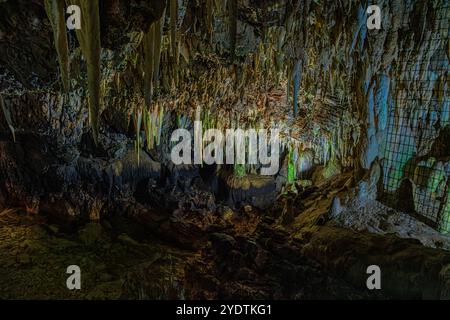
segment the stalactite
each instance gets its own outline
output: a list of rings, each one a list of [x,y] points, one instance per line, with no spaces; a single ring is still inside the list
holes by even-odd
[[[152,24],[149,29],[147,33],[144,35],[143,42],[144,60],[143,58],[144,66],[144,92],[146,107],[150,106],[152,100],[153,92],[154,67],[155,63],[155,56],[154,52],[155,42],[156,25]]]
[[[297,60],[295,64],[294,70],[293,85],[293,107],[294,117],[297,117],[298,111],[298,100],[299,90],[301,79],[301,68],[302,68],[301,64],[301,60]]]
[[[161,142],[162,132],[164,121],[164,117],[165,113],[164,106],[159,106],[158,126],[157,137],[157,145],[159,146]]]
[[[153,139],[151,139],[152,135],[152,131],[151,112],[146,108],[144,109],[143,118],[144,128],[147,145],[147,149],[149,150],[153,149]]]
[[[287,79],[286,96],[286,105],[289,105],[290,101],[289,103],[291,92],[291,87],[293,76],[293,71],[289,61],[287,64],[286,70],[287,69],[286,73],[287,75]]]
[[[205,21],[207,32],[208,38],[211,42],[212,38],[211,40],[213,29],[213,0],[206,0],[206,12]]]
[[[16,142],[15,131],[11,118],[9,110],[6,107],[2,94],[0,92],[0,106],[1,108],[7,124],[12,134],[14,142],[15,140]]]
[[[229,9],[229,14],[230,20],[229,24],[230,50],[230,58],[232,62],[234,62],[236,53],[237,21],[237,0],[230,0],[229,3],[230,8]]]
[[[281,79],[281,75],[284,70],[284,55],[283,46],[286,34],[286,30],[284,27],[280,27],[278,33],[274,35],[276,39],[276,47],[275,66],[277,75],[276,80],[277,87],[279,84]]]
[[[68,92],[70,84],[69,81],[69,71],[70,67],[69,58],[69,53],[66,30],[65,11],[65,7],[64,0],[45,0],[45,9],[52,26],[54,36],[55,46],[57,52],[61,75],[63,91]]]
[[[214,0],[216,11],[217,13],[222,14],[224,13],[226,5],[227,0]]]
[[[143,48],[143,52],[144,88],[145,102],[147,106],[150,106],[153,98],[154,90],[157,85],[159,80],[162,43],[163,27],[165,16],[163,12],[163,16],[150,26],[148,31],[144,34],[142,44]]]
[[[171,51],[171,55],[174,60],[174,61],[178,61],[178,50],[177,35],[178,13],[178,0],[170,0],[170,35]]]
[[[89,120],[92,127],[94,140],[97,144],[97,139],[99,127],[100,97],[100,55],[101,51],[100,34],[99,0],[68,0],[68,3],[79,6],[82,12],[81,19],[81,29],[76,31],[77,37],[81,47],[82,52],[87,62],[89,101]]]
[[[144,109],[143,116],[143,124],[145,132],[145,136],[147,143],[147,149],[151,150],[155,148],[155,146],[159,146],[161,143],[162,132],[164,124],[165,109],[164,106],[156,102],[151,109]]]
[[[135,147],[136,151],[138,164],[140,163],[140,159],[141,141],[141,135],[142,119],[143,113],[141,109],[140,108],[136,108],[136,110],[134,114],[134,122],[136,133]]]
[[[155,34],[154,41],[155,39],[154,50],[154,75],[153,80],[156,86],[158,84],[160,76],[160,66],[161,58],[162,44],[163,30],[165,19],[165,10],[164,10],[161,18],[155,22]]]

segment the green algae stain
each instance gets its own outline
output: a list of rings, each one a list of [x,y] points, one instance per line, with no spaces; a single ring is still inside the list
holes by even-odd
[[[294,159],[294,153],[293,149],[290,149],[288,155],[288,175],[287,179],[288,183],[292,183],[295,181],[296,177],[296,167]]]

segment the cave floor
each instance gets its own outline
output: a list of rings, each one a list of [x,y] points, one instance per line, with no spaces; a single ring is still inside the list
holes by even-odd
[[[218,251],[212,253],[207,243],[200,251],[178,249],[176,245],[163,243],[141,233],[139,225],[126,219],[119,218],[99,223],[89,223],[77,232],[64,232],[56,225],[48,224],[38,218],[12,210],[7,210],[1,213],[0,224],[0,249],[3,253],[0,257],[0,299],[161,299],[206,298],[229,298],[233,297],[258,298],[268,297],[272,294],[271,285],[278,285],[280,292],[294,294],[294,288],[285,288],[292,279],[276,279],[283,274],[276,270],[273,278],[263,273],[257,276],[249,267],[237,268],[231,260],[220,260],[231,237],[224,233],[214,233],[212,241]],[[332,279],[314,267],[302,266],[301,259],[295,262],[299,266],[287,265],[295,273],[302,272],[309,277],[316,272],[315,279],[308,285],[312,292],[303,292],[297,297],[338,298],[340,294],[347,298],[359,298],[368,297],[363,292],[356,290],[344,282]],[[79,265],[82,273],[82,290],[68,290],[66,286],[66,267],[74,264]],[[333,286],[334,293],[321,293],[322,287],[313,288],[314,282],[321,281],[322,276],[327,285]],[[271,262],[263,262],[268,269],[281,267],[284,259],[280,257],[273,258]],[[235,272],[239,273],[235,280],[231,274]],[[217,287],[224,287],[216,291]]]
[[[42,216],[9,209],[0,212],[0,299],[333,299],[450,298],[450,253],[443,250],[424,247],[418,240],[402,239],[390,234],[380,235],[340,227],[327,218],[332,199],[350,188],[351,175],[342,175],[339,179],[292,197],[287,197],[272,209],[265,212],[257,212],[245,209],[227,212],[220,217],[209,217],[200,229],[196,227],[198,221],[187,214],[178,214],[174,229],[167,227],[162,231],[168,233],[164,241],[140,222],[127,216],[112,215],[99,222],[91,222],[77,228],[69,229],[53,223]],[[380,266],[383,275],[382,290],[367,290],[367,267],[374,264]],[[81,267],[82,289],[70,291],[66,286],[66,270],[71,264]]]
[[[194,253],[180,250],[163,244],[143,233],[136,223],[119,218],[99,223],[89,223],[77,232],[64,232],[56,225],[47,224],[42,219],[11,210],[6,210],[0,214],[0,266],[0,299],[150,299],[163,299],[184,297],[178,278],[184,261]],[[79,265],[82,273],[82,290],[68,290],[66,286],[66,270],[69,265]]]

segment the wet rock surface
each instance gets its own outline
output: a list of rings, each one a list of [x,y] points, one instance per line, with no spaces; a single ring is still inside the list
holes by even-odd
[[[18,211],[2,213],[2,245],[7,253],[2,257],[5,268],[0,278],[5,284],[0,294],[6,298],[45,298],[41,290],[50,282],[47,297],[112,298],[271,299],[284,299],[444,298],[448,296],[448,267],[450,254],[444,250],[426,248],[415,241],[371,234],[364,230],[357,232],[336,226],[331,208],[336,196],[346,197],[352,189],[354,178],[352,172],[345,172],[333,179],[323,181],[316,185],[298,183],[277,195],[275,179],[255,180],[250,176],[240,180],[231,176],[223,186],[216,182],[224,178],[219,173],[216,178],[203,168],[170,166],[144,151],[137,162],[131,138],[121,135],[102,135],[98,146],[88,144],[68,162],[66,153],[54,152],[46,137],[19,131],[15,144],[10,135],[2,135],[0,142],[0,172],[2,176],[0,199],[2,205],[20,207]],[[64,291],[65,268],[76,260],[86,271],[87,290],[80,296]],[[385,290],[374,292],[366,290],[367,266],[377,264],[389,274]],[[370,174],[359,195],[372,199],[375,189]],[[271,197],[269,207],[259,206],[254,196]],[[27,291],[31,282],[34,290]],[[247,193],[239,194],[244,187]]]
[[[301,254],[301,246],[289,240],[288,234],[263,223],[250,235],[231,235],[223,233],[210,234],[208,246],[202,250],[200,258],[192,261],[187,268],[188,290],[194,299],[332,299],[345,298],[350,299],[376,297],[377,295],[354,288],[349,284],[325,273],[318,264]]]
[[[3,176],[1,195],[2,205],[12,205],[23,208],[18,211],[2,213],[2,245],[9,253],[3,256],[5,268],[0,279],[6,284],[1,294],[7,298],[31,297],[42,298],[43,283],[52,283],[49,297],[104,298],[125,298],[258,299],[325,299],[404,298],[445,298],[448,294],[447,266],[450,262],[450,253],[441,250],[425,248],[412,240],[353,231],[336,226],[331,211],[334,196],[348,193],[352,184],[352,172],[345,173],[318,186],[297,184],[294,189],[286,190],[266,209],[254,205],[252,197],[242,197],[237,201],[223,201],[204,173],[193,167],[176,168],[154,160],[148,153],[142,153],[138,164],[131,142],[125,136],[119,145],[104,137],[101,144],[105,159],[89,148],[68,164],[46,146],[45,138],[20,133],[16,138],[22,143],[16,144],[6,135],[1,142],[0,168]],[[87,268],[87,290],[81,297],[64,291],[65,264],[70,265],[74,259]],[[390,274],[385,289],[379,292],[368,291],[365,286],[367,265],[378,264]],[[260,186],[265,190],[267,182],[240,181],[251,194],[253,188]],[[231,181],[228,196],[240,188],[236,181]],[[29,276],[40,280],[31,281],[36,288],[28,292]],[[363,193],[366,198],[372,195],[369,184]],[[30,248],[21,244],[26,238]],[[16,288],[7,283],[20,283]],[[54,270],[54,274],[43,271]]]
[[[311,55],[321,57],[329,70],[337,70],[337,78],[330,72],[331,87],[336,87],[338,96],[354,98],[350,106],[339,106],[329,97],[311,107],[302,101],[299,120],[330,129],[337,123],[363,145],[342,144],[345,150],[356,150],[346,161],[334,159],[321,168],[315,168],[313,156],[305,156],[300,163],[306,178],[283,189],[289,177],[287,156],[280,174],[266,179],[249,174],[238,179],[224,170],[216,168],[171,165],[169,137],[178,114],[167,112],[161,130],[163,143],[151,151],[142,149],[138,157],[135,147],[136,138],[130,114],[140,103],[124,105],[131,93],[142,89],[133,77],[139,71],[126,68],[119,60],[134,60],[136,56],[123,54],[134,45],[133,34],[147,29],[163,13],[165,1],[100,0],[101,40],[103,51],[102,86],[107,87],[98,144],[94,143],[89,127],[84,74],[79,71],[85,67],[74,34],[69,32],[69,43],[73,56],[72,65],[81,67],[73,75],[73,89],[67,96],[58,92],[59,75],[51,28],[42,1],[4,0],[0,2],[0,91],[15,128],[14,137],[5,118],[0,116],[0,207],[19,209],[0,211],[0,298],[80,298],[163,299],[174,298],[273,299],[450,298],[449,253],[444,250],[425,248],[417,240],[401,239],[388,233],[399,231],[384,214],[361,227],[357,213],[366,218],[380,208],[372,198],[362,206],[343,209],[334,199],[345,198],[361,173],[346,171],[348,163],[363,161],[366,168],[377,157],[379,137],[385,135],[388,98],[384,72],[398,50],[410,45],[395,46],[399,26],[394,28],[393,38],[388,41],[385,31],[367,39],[361,28],[361,15],[335,19],[336,13],[364,10],[350,2],[338,10],[313,0],[314,14],[320,18],[300,28],[311,31],[311,37],[297,29],[274,37],[289,39],[286,50],[273,52],[282,68],[297,61],[283,61],[282,55],[300,57],[290,45],[302,42],[304,47],[318,47]],[[178,68],[187,73],[202,73],[222,65],[203,63],[210,58],[228,60],[231,45],[228,27],[214,31],[215,42],[222,44],[218,56],[192,58],[208,46],[200,26],[206,21],[195,14],[203,11],[198,2],[189,1],[179,28],[194,40],[179,43],[182,57],[188,63]],[[236,53],[241,61],[248,53],[256,54],[268,26],[283,25],[291,8],[273,7],[274,1],[250,2],[238,8]],[[244,91],[246,86],[239,84],[250,70],[242,67],[255,63],[247,60],[241,65],[233,64],[231,74],[221,72],[206,91],[228,91],[216,84],[225,83]],[[389,20],[408,26],[428,6],[430,18],[439,12],[430,5],[405,6],[396,1]],[[86,289],[79,293],[67,291],[65,268],[75,262],[82,267]],[[380,265],[387,277],[380,292],[369,292],[365,286],[367,265]],[[266,82],[262,104],[273,107],[266,112],[290,116],[292,106],[285,104],[280,108],[275,101],[289,101],[283,92],[268,93]],[[430,154],[441,160],[448,155],[448,130],[442,130],[435,143],[426,138],[419,144],[431,147]],[[317,76],[324,73],[313,68],[305,68],[303,90],[313,87],[328,92],[329,88],[320,86]],[[223,104],[238,113],[261,101],[239,101],[237,110],[227,98]],[[182,93],[176,107],[206,102]],[[353,112],[346,115],[355,121],[332,117],[327,112],[346,107]],[[333,17],[334,30],[324,30],[323,17]],[[411,186],[407,186],[403,200],[411,207]],[[399,19],[393,17],[405,7],[412,12]],[[431,47],[424,43],[428,62],[432,62]],[[164,80],[172,82],[172,70],[166,68]],[[315,121],[310,121],[309,113],[322,113]],[[377,120],[365,119],[368,112],[377,114]],[[293,120],[282,117],[283,125],[291,126]],[[345,135],[334,137],[341,142],[351,139]],[[340,28],[351,33],[343,33],[344,43],[337,41],[341,36]],[[369,81],[369,93],[358,92],[367,86],[364,81]],[[425,182],[412,175],[413,182],[419,185]],[[422,164],[413,171],[431,169]],[[313,128],[306,126],[300,131],[313,132]],[[260,95],[255,88],[249,96]],[[372,190],[364,189],[361,193],[373,194]],[[306,15],[309,5],[300,9]],[[383,236],[370,234],[381,230]],[[368,56],[362,53],[369,46]]]
[[[0,246],[3,253],[0,258],[1,267],[0,274],[0,298],[5,299],[166,299],[184,298],[184,293],[181,285],[183,270],[182,262],[192,254],[181,250],[164,246],[133,222],[117,218],[101,223],[90,223],[76,230],[68,230],[47,222],[37,217],[11,210],[5,210],[0,213]],[[74,264],[78,265],[82,272],[82,290],[71,291],[66,288],[67,267]]]
[[[186,298],[191,299],[326,299],[447,298],[449,293],[448,270],[450,254],[442,250],[425,248],[416,241],[389,236],[383,236],[336,227],[328,216],[332,198],[313,188],[306,190],[290,204],[315,201],[317,208],[301,210],[288,226],[281,223],[282,209],[287,202],[280,199],[273,208],[263,211],[250,206],[232,209],[219,202],[213,202],[214,195],[191,187],[190,193],[173,190],[156,189],[146,204],[128,199],[115,202],[114,209],[91,222],[72,225],[51,223],[43,214],[37,215],[9,210],[1,211],[0,220],[2,238],[1,245],[7,252],[0,261],[4,265],[0,295],[6,298],[42,298],[46,297],[148,299]],[[71,293],[65,289],[65,268],[74,261],[78,262],[85,271],[86,290],[81,294]],[[369,291],[365,286],[367,276],[366,267],[373,264],[379,265],[386,274],[382,291]],[[149,179],[149,189],[158,182]],[[29,291],[29,282],[36,288]],[[50,293],[43,297],[42,289]],[[156,200],[164,198],[166,202]]]

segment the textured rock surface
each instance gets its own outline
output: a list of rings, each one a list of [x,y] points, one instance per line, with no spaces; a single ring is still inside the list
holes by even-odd
[[[185,297],[182,285],[183,266],[181,263],[191,254],[172,248],[168,248],[149,236],[147,232],[130,222],[119,218],[103,224],[95,223],[88,224],[76,233],[62,229],[58,226],[46,223],[42,220],[13,211],[0,211],[0,246],[3,253],[0,258],[1,267],[0,274],[0,298],[5,299],[132,299],[180,299]],[[66,268],[74,263],[75,260],[82,270],[82,290],[66,290]]]
[[[57,77],[57,62],[50,23],[45,12],[44,1],[36,0],[29,1],[19,0],[0,1],[0,67],[8,69],[26,88],[33,88],[51,85]],[[146,31],[152,22],[161,16],[165,7],[165,1],[140,1],[109,0],[100,2],[102,5],[100,9],[102,45],[107,48],[119,50],[131,40],[127,35],[132,32]],[[74,44],[75,40],[72,34],[71,43]]]
[[[85,65],[74,35],[69,33],[73,69],[71,93],[58,93],[59,74],[50,26],[41,1],[5,0],[0,1],[0,92],[15,129],[15,142],[6,119],[0,115],[0,205],[20,207],[28,214],[7,211],[0,215],[2,256],[1,297],[43,297],[39,283],[49,283],[51,297],[104,298],[449,298],[449,253],[443,250],[425,248],[414,240],[399,239],[386,233],[417,238],[427,245],[448,248],[444,240],[421,224],[407,225],[404,214],[385,215],[385,207],[376,202],[381,182],[404,175],[410,183],[400,190],[394,183],[391,192],[399,191],[403,206],[416,210],[420,202],[410,191],[434,190],[433,202],[446,203],[448,180],[448,106],[446,79],[440,78],[437,69],[446,67],[442,55],[434,54],[441,43],[432,37],[446,38],[438,33],[441,1],[406,4],[401,0],[379,2],[387,12],[383,30],[366,32],[364,3],[302,0],[299,11],[290,17],[291,7],[278,6],[276,1],[238,1],[236,38],[231,40],[228,11],[222,8],[214,21],[212,43],[203,7],[198,1],[183,1],[179,9],[178,36],[179,62],[167,48],[162,56],[160,91],[145,116],[161,117],[156,146],[150,149],[146,130],[136,131],[135,121],[144,103],[139,36],[163,11],[165,1],[101,0],[102,86],[101,127],[97,146],[93,141],[88,123]],[[175,166],[170,162],[170,131],[179,126],[192,127],[189,119],[199,104],[207,106],[200,115],[212,125],[220,122],[225,127],[261,122],[262,127],[277,123],[294,139],[285,141],[282,168],[276,177],[261,179],[247,173],[239,177],[207,167]],[[391,108],[403,121],[390,132],[394,137],[403,126],[414,141],[398,162],[382,159],[383,142],[387,137]],[[87,266],[88,288],[81,296],[72,296],[62,287],[66,264],[73,259],[80,260]],[[366,265],[379,264],[389,275],[386,290],[378,295],[365,291]],[[430,67],[421,71],[421,79],[431,78],[426,87],[395,85],[394,79],[409,76],[417,64]],[[424,92],[416,104],[393,104],[392,97]],[[377,167],[355,192],[351,191],[374,162]],[[313,182],[290,181],[296,170]],[[136,136],[145,138],[139,153],[135,152]],[[298,106],[289,92],[301,88]],[[359,231],[336,227],[330,219]],[[405,163],[411,164],[411,172],[402,172]],[[113,272],[102,260],[120,268]],[[153,244],[150,234],[165,242]],[[165,42],[170,42],[169,30],[164,30]],[[332,200],[342,198],[330,212]],[[293,103],[299,117],[292,118]],[[343,201],[350,194],[354,202]],[[411,59],[406,52],[416,50]]]

